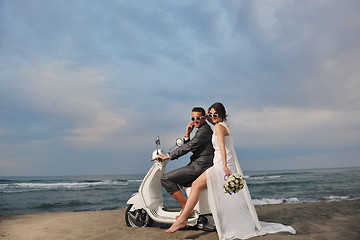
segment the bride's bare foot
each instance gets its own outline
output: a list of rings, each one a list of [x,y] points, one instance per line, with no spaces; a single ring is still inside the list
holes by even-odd
[[[186,227],[186,222],[183,222],[175,221],[170,228],[165,231],[168,233],[173,233],[185,227]]]

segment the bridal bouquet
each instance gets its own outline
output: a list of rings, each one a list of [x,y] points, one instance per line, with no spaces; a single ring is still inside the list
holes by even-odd
[[[245,182],[245,180],[242,176],[238,174],[235,174],[229,177],[230,178],[225,179],[225,184],[224,182],[223,187],[225,191],[225,193],[229,193],[231,195],[232,193],[236,193],[240,191],[244,186]]]

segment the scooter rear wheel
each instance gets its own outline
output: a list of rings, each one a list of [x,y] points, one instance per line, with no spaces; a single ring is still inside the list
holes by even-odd
[[[141,227],[148,227],[152,226],[153,222],[153,221],[144,209],[136,209],[138,210],[131,211],[133,204],[130,204],[127,208],[125,214],[125,220],[128,227],[136,227],[134,228]]]

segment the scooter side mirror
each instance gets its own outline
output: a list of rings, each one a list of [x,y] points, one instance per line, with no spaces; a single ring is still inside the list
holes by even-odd
[[[176,146],[181,147],[184,143],[183,139],[181,138],[177,138],[176,141]]]
[[[155,143],[158,147],[160,144],[160,138],[158,135],[155,140]]]

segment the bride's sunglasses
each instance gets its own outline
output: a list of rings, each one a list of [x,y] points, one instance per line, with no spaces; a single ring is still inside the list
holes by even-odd
[[[211,118],[215,118],[216,119],[219,115],[215,113],[213,114],[211,113],[207,115]]]
[[[195,118],[198,122],[199,121],[203,118],[205,117],[203,116],[199,117],[193,117],[189,118],[192,120],[190,121],[195,121]]]

